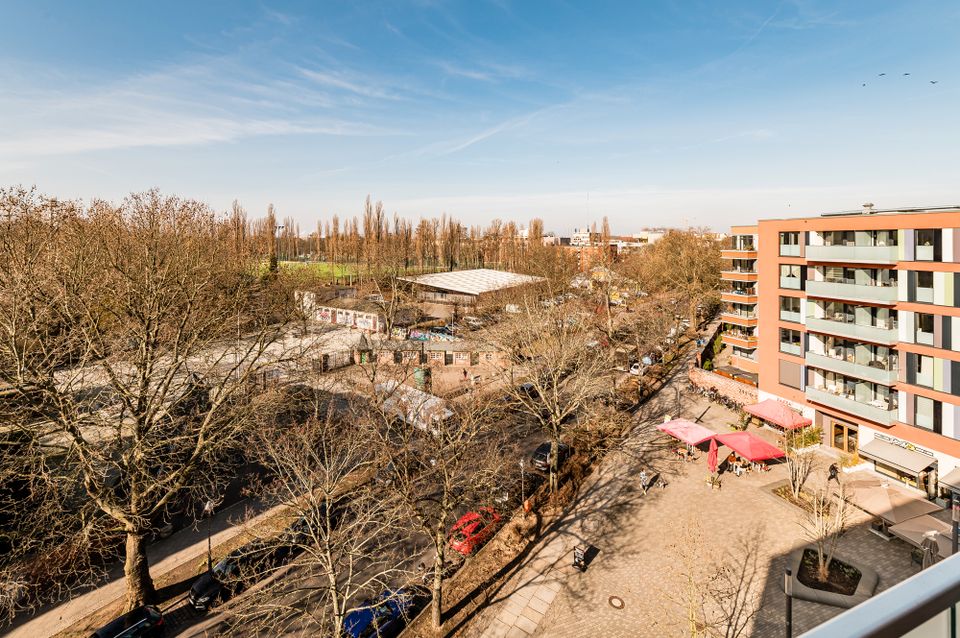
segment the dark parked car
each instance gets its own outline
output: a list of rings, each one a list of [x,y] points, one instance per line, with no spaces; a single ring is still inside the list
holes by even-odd
[[[552,443],[548,441],[537,447],[532,456],[532,462],[534,467],[538,470],[545,472],[549,471],[550,467],[550,452]],[[565,460],[570,456],[570,449],[567,444],[561,443],[559,445],[557,467],[560,468]]]
[[[214,565],[213,569],[203,574],[192,584],[189,594],[189,600],[192,606],[199,610],[206,610],[216,603],[221,602],[240,591],[243,587],[255,581],[270,568],[278,564],[290,554],[291,548],[289,544],[267,542],[262,540],[257,540],[235,550]]]
[[[422,597],[410,589],[401,589],[396,591],[386,590],[375,599],[363,601],[364,608],[351,612],[344,617],[343,624],[344,634],[350,638],[392,638],[401,632],[422,601]]]
[[[164,623],[162,614],[155,606],[141,606],[119,617],[92,634],[91,638],[150,638],[162,636],[164,632]]]

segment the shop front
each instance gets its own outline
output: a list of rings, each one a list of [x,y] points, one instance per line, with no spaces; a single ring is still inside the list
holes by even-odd
[[[931,499],[937,497],[937,461],[932,452],[901,440],[877,433],[872,440],[859,447],[859,456],[873,462],[876,471],[905,485],[925,492]]]

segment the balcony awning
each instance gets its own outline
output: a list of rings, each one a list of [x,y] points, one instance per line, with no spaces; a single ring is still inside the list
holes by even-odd
[[[874,439],[859,448],[859,455],[899,469],[913,475],[917,474],[936,462],[935,458],[882,440]]]
[[[960,493],[960,467],[958,467],[939,479],[939,483],[955,492]]]
[[[808,419],[804,417],[781,402],[774,399],[767,399],[757,404],[746,406],[742,409],[747,412],[763,420],[774,424],[787,430],[791,430],[808,426],[812,424],[812,420]]]

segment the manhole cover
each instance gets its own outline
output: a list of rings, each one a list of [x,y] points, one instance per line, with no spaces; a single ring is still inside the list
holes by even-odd
[[[610,606],[614,608],[619,610],[624,608],[625,603],[624,603],[623,599],[617,596],[610,596],[608,600]]]

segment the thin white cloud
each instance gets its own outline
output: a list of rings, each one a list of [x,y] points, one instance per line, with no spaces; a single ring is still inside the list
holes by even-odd
[[[316,71],[300,67],[299,72],[306,78],[318,84],[329,87],[339,89],[362,96],[371,98],[396,100],[400,97],[375,86],[372,81],[368,83],[362,83],[348,78],[342,74]]]

